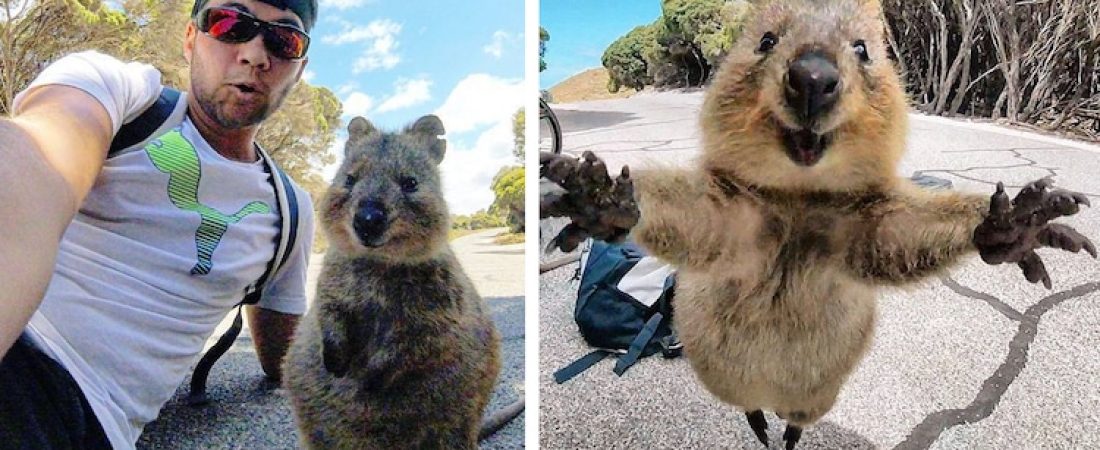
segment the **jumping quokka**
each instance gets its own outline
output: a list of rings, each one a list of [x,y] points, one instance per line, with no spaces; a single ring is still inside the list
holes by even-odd
[[[284,378],[305,447],[341,449],[477,448],[480,421],[500,369],[500,339],[480,298],[447,244],[448,216],[438,168],[445,152],[444,127],[436,116],[425,116],[400,133],[382,133],[360,116],[350,121],[344,163],[324,199],[321,222],[330,242],[318,283],[316,299],[299,327],[283,366]]]
[[[1049,220],[1076,213],[1087,197],[1067,191],[1049,191],[1049,179],[1030,183],[1011,202],[1000,185],[992,198],[983,195],[924,191],[896,174],[905,146],[908,107],[898,77],[887,56],[878,2],[867,0],[777,0],[759,5],[707,91],[700,119],[704,146],[697,165],[687,169],[655,169],[609,179],[602,162],[588,152],[580,162],[565,156],[541,155],[543,174],[566,188],[566,195],[544,199],[544,216],[570,216],[574,221],[554,241],[566,251],[587,235],[614,239],[630,229],[638,243],[679,270],[675,320],[688,360],[704,386],[717,397],[744,410],[757,439],[767,445],[767,425],[762,410],[772,410],[789,422],[783,437],[789,450],[799,441],[803,427],[817,421],[832,408],[841,387],[868,348],[873,334],[877,289],[882,286],[903,285],[935,276],[976,250],[987,263],[1017,262],[1030,282],[1051,282],[1035,249],[1044,246],[1097,255],[1092,243],[1073,229]]]

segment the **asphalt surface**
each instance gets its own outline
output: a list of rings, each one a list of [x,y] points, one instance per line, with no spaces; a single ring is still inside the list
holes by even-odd
[[[1100,448],[1100,311],[1100,262],[1083,255],[1040,249],[1053,281],[1053,290],[1027,283],[1015,266],[987,266],[975,257],[964,261],[947,276],[908,289],[881,291],[873,346],[849,380],[832,411],[805,432],[798,448],[901,448],[969,449]],[[620,378],[612,373],[613,359],[605,360],[562,386],[554,383],[551,373],[588,352],[571,318],[577,285],[573,263],[539,276],[540,448],[761,448],[741,413],[714,398],[698,383],[685,359],[644,358]],[[909,148],[898,175],[910,176],[918,172],[952,181],[955,189],[992,194],[996,181],[1005,181],[1011,196],[1025,183],[1052,174],[1058,187],[1083,192],[1100,207],[1100,146],[1052,139],[997,126],[912,115]],[[595,151],[615,172],[622,163],[637,168],[653,164],[688,164],[697,153],[699,134],[695,121],[703,95],[698,91],[638,95],[629,99],[552,105],[563,125],[565,152]],[[1087,208],[1074,217],[1061,220],[1100,243],[1100,208]],[[768,413],[772,449],[782,445],[783,422]],[[558,255],[541,255],[544,261]]]
[[[140,449],[283,449],[297,448],[297,433],[289,403],[280,387],[265,379],[246,327],[232,347],[212,369],[208,381],[208,393],[212,403],[199,407],[191,407],[182,402],[188,391],[189,377],[183,384],[155,421],[147,425],[136,446]],[[452,242],[452,247],[489,308],[502,338],[502,369],[488,409],[495,411],[523,396],[524,372],[524,321],[523,244],[502,246],[493,244],[491,240],[505,229],[493,229],[460,238]],[[524,413],[481,444],[481,449],[515,449],[524,447]],[[316,255],[311,261],[308,292],[312,295],[322,255]],[[208,346],[228,327],[231,316],[216,331]]]

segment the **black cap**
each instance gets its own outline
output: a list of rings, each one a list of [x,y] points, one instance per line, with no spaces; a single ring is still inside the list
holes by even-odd
[[[301,20],[306,32],[310,31],[316,20],[317,0],[259,0],[259,1],[283,10],[289,10],[295,13]],[[207,4],[209,0],[195,0],[191,15],[193,17],[197,15]]]

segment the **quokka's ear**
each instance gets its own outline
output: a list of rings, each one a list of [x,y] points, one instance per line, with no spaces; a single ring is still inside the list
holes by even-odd
[[[361,116],[357,116],[350,121],[348,125],[348,138],[345,144],[345,158],[351,155],[354,149],[359,148],[361,140],[370,135],[377,133],[379,131],[370,122]]]
[[[348,126],[349,138],[368,135],[377,132],[377,130],[371,123],[361,116],[357,116],[351,120]]]
[[[446,149],[446,139],[436,139],[431,145],[428,150],[437,164],[441,163],[444,157]]]
[[[436,115],[426,115],[417,120],[409,129],[409,132],[422,134],[430,137],[429,142],[428,151],[438,165],[443,159],[446,148],[446,140],[438,137],[445,134],[445,130],[441,120]]]
[[[410,131],[413,132],[426,134],[437,137],[445,134],[445,130],[441,120],[436,115],[425,115],[419,119],[410,127]]]

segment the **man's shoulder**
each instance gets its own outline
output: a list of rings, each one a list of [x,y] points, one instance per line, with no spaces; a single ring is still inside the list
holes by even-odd
[[[95,50],[88,50],[64,55],[47,66],[47,70],[58,70],[92,75],[108,73],[113,74],[149,76],[155,74],[159,81],[160,72],[152,65],[138,61],[125,61],[115,56]]]
[[[161,86],[161,74],[154,66],[137,62],[125,62],[113,56],[96,51],[82,51],[64,56],[51,63],[21,92],[15,97],[13,104],[16,109],[28,93],[37,88],[52,85],[62,85],[72,87],[83,91],[95,98],[108,111],[115,132],[123,125],[134,117],[156,100]]]
[[[94,64],[115,65],[124,65],[125,63],[119,58],[115,56],[95,50],[86,50],[67,54],[59,58],[56,62],[59,62],[73,60],[80,60]]]

